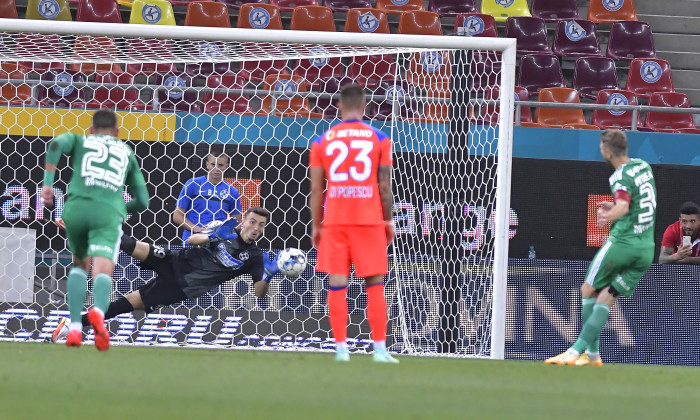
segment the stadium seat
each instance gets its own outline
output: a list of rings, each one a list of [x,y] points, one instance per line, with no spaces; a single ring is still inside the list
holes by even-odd
[[[517,53],[521,54],[544,53],[551,53],[547,33],[546,22],[542,19],[533,17],[521,16],[510,17],[506,20],[504,37],[517,39]]]
[[[248,96],[240,93],[204,93],[201,100],[204,104],[204,113],[210,113],[233,114],[252,114]],[[234,74],[225,74],[221,75],[213,74],[207,77],[206,86],[210,88],[244,89],[246,84],[245,80]]]
[[[230,28],[231,26],[228,9],[225,4],[212,1],[193,1],[188,4],[184,25],[185,26],[198,26],[213,27]]]
[[[87,83],[87,77],[83,74],[68,70],[60,72],[50,71],[41,75],[41,81],[43,82],[39,87],[37,101],[58,107],[85,108],[86,104],[86,93],[87,89],[85,87],[63,86],[54,83],[57,82],[71,83],[78,82]]]
[[[229,28],[231,27],[228,8],[225,4],[211,1],[192,1],[188,6],[184,24],[186,26],[199,26]],[[204,62],[195,64],[185,64],[185,72],[191,76],[204,76],[213,73],[222,74],[233,70],[231,63],[225,62]],[[209,54],[214,55],[218,54],[225,47],[221,44],[214,42],[198,41],[200,42],[193,42],[188,46],[192,51],[193,55],[198,55],[204,58]]]
[[[113,37],[103,36],[77,35],[74,42],[73,53],[74,58],[90,60],[91,59],[101,59],[107,61],[118,61],[118,49]],[[122,73],[122,68],[118,63],[106,64],[90,62],[83,62],[79,63],[73,63],[69,65],[69,69],[89,75],[98,72],[105,72]]]
[[[387,13],[393,13],[393,14],[411,11],[425,11],[424,0],[377,0],[375,7]]]
[[[389,120],[394,119],[394,96],[397,103],[396,108],[398,112],[398,119],[411,119],[416,117],[417,110],[417,106],[416,102],[412,100],[406,101],[405,96],[415,97],[415,91],[414,86],[406,81],[402,80],[397,82],[389,81],[381,82],[377,88],[373,93],[378,96],[384,96],[386,99],[377,99],[369,103],[367,109],[366,114],[370,118],[382,120]]]
[[[576,0],[532,0],[531,7],[532,16],[541,18],[549,22],[556,22],[560,20],[569,20],[580,19],[578,7]]]
[[[471,91],[482,91],[499,84],[500,80],[500,63],[495,63],[486,57],[477,57],[477,59],[472,60],[469,66],[469,79],[470,85],[469,87]]]
[[[532,54],[523,56],[520,61],[518,77],[518,85],[527,89],[531,97],[538,95],[538,91],[543,88],[565,87],[564,79],[558,58],[552,54]]]
[[[462,13],[477,13],[478,11],[475,0],[429,0],[428,10],[437,13],[442,17],[452,17]]]
[[[28,104],[32,100],[31,91],[31,86],[24,84],[20,85],[16,85],[9,83],[1,84],[0,91],[0,104],[21,105]],[[27,80],[27,68],[17,63],[9,62],[0,62],[0,79],[19,80]]]
[[[575,62],[572,84],[572,88],[578,91],[581,96],[590,99],[594,99],[598,96],[598,91],[605,89],[618,89],[619,87],[616,68],[614,60],[606,57],[581,57]]]
[[[454,30],[454,34],[467,36],[484,37],[498,37],[498,31],[494,17],[487,14],[473,13],[471,14],[458,14],[455,19]]]
[[[592,130],[601,130],[598,126],[590,124],[582,123],[576,123],[574,124],[564,124],[563,128],[577,129]]]
[[[324,97],[317,98],[314,110],[318,113],[323,114],[324,118],[340,118],[339,111],[337,105],[338,98]],[[338,93],[342,87],[348,84],[353,83],[353,79],[349,77],[343,77],[341,78],[333,78],[327,79],[320,83],[317,90],[319,93],[332,94]]]
[[[582,109],[548,108],[537,107],[535,111],[535,122],[547,127],[559,127],[568,124],[586,124]],[[557,87],[553,88],[544,88],[539,91],[538,96],[538,102],[576,103],[580,103],[579,95],[575,90],[563,87]]]
[[[131,11],[129,23],[134,24],[159,25],[168,25],[175,26],[176,24],[172,6],[170,2],[166,0],[134,0]]]
[[[576,20],[558,21],[553,43],[553,50],[554,54],[560,57],[573,57],[596,56],[602,55],[602,51],[600,47],[596,26],[592,21],[578,19],[580,20]]]
[[[254,4],[267,3],[267,0],[218,0],[225,4],[229,7],[235,9],[240,9],[242,5],[247,4]]]
[[[140,95],[140,91],[136,88],[110,87],[99,87],[94,90],[93,98],[87,105],[88,108],[100,109],[104,108],[131,111],[139,111],[152,110],[152,105],[141,102]],[[132,86],[134,82],[134,76],[128,73],[114,74],[116,73],[98,73],[95,77],[95,83],[116,84],[124,86]],[[151,90],[146,90],[151,96]]]
[[[440,17],[437,13],[426,11],[412,11],[404,13],[400,16],[398,28],[398,33],[401,34],[426,35],[443,35]]]
[[[15,36],[16,43],[15,48],[16,53],[27,57],[31,57],[36,61],[21,62],[22,65],[33,71],[41,74],[50,70],[59,72],[65,70],[65,64],[61,61],[45,62],[35,60],[40,59],[47,60],[55,60],[60,57],[70,58],[62,51],[61,44],[66,44],[58,35],[54,34],[20,33]]]
[[[633,0],[590,0],[587,18],[596,23],[611,23],[618,20],[637,20],[636,12]]]
[[[498,125],[499,111],[498,105],[484,105],[480,107],[479,115],[481,120],[484,121],[490,125]],[[488,88],[483,99],[490,100],[498,100],[500,97],[500,86],[495,85]],[[514,101],[528,101],[529,99],[527,90],[520,86],[515,86],[514,97]],[[521,110],[520,123],[527,122],[532,122],[532,113],[530,107],[522,107]]]
[[[198,92],[190,90],[186,91],[179,89],[169,89],[175,87],[184,88],[193,86],[191,77],[185,74],[176,73],[158,74],[156,77],[156,85],[166,87],[157,90],[156,97],[161,111],[190,112],[201,112],[201,105],[198,100]]]
[[[674,130],[695,128],[692,114],[688,113],[669,113],[648,111],[646,115],[645,126],[657,132],[674,132]],[[690,108],[690,103],[686,94],[678,92],[660,92],[652,94],[649,100],[649,106],[682,108]]]
[[[602,129],[614,128],[625,129],[630,129],[632,126],[632,111],[614,110],[593,110],[592,123]],[[598,92],[596,100],[596,104],[619,105],[638,105],[636,96],[632,93],[627,91],[616,89],[605,89]],[[637,127],[642,127],[641,113],[637,113]]]
[[[481,5],[481,13],[492,15],[497,22],[505,22],[508,17],[517,16],[531,16],[531,13],[528,7],[527,0],[514,0],[505,2],[502,0],[482,0]]]
[[[270,0],[270,4],[279,7],[279,11],[293,11],[296,7],[305,6],[318,6],[319,4],[318,0]]]
[[[18,15],[15,0],[0,0],[0,18],[18,18]]]
[[[633,59],[630,63],[625,89],[636,94],[638,98],[648,99],[651,94],[655,92],[673,92],[674,90],[670,65],[666,60],[656,59]]]
[[[330,8],[334,12],[346,12],[352,9],[365,8],[372,8],[372,4],[370,0],[324,0],[323,5]]]
[[[612,23],[607,46],[607,56],[617,60],[624,60],[628,61],[634,58],[656,58],[656,53],[651,28],[646,22],[634,21],[621,21]]]
[[[79,0],[78,3],[76,17],[76,21],[87,22],[123,23],[119,9],[119,5],[116,0]]]
[[[348,76],[363,87],[374,88],[383,80],[394,79],[396,72],[394,57],[392,54],[383,55],[379,54],[378,55],[360,56],[355,56],[351,57],[347,72]],[[348,10],[345,26],[345,32],[358,32],[389,33],[388,19],[386,13],[377,9],[359,8]]]
[[[269,95],[265,96],[262,101],[262,112],[265,114],[278,113],[281,117],[312,118],[323,118],[323,114],[311,112],[308,98],[296,95],[298,93],[306,92],[308,87],[305,81],[301,76],[285,74],[276,75],[272,74],[267,76],[265,80],[265,89],[269,92],[283,93],[273,101],[273,96]]]
[[[46,1],[44,2],[40,0],[28,0],[27,3],[25,19],[42,20],[73,21],[69,6],[68,0],[58,0]]]
[[[316,87],[319,81],[326,78],[342,76],[344,71],[340,57],[322,57],[327,54],[323,46],[317,46],[312,48],[312,52],[317,52],[321,57],[298,59],[293,74],[303,77],[311,84]],[[315,31],[322,31],[335,32],[336,28],[332,11],[330,8],[322,6],[298,6],[293,10],[291,21],[290,30]]]
[[[248,3],[241,6],[239,13],[237,24],[237,28],[260,29],[270,29],[283,30],[280,14],[280,10],[277,6],[269,4],[256,4]],[[289,74],[286,60],[265,60],[261,61],[243,61],[240,66],[239,75],[247,79],[257,82],[263,82],[269,74]],[[264,53],[264,46],[258,46],[260,54]]]

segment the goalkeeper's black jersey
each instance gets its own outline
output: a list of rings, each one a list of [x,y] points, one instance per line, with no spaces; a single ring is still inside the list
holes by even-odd
[[[239,237],[232,240],[217,242],[191,248],[186,248],[174,253],[176,273],[176,280],[186,295],[190,298],[198,297],[220,284],[244,274],[251,274],[253,282],[262,281],[264,270],[264,263],[262,251],[253,243],[247,244]]]

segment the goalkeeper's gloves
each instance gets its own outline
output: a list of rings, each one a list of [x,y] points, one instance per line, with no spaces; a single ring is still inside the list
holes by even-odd
[[[238,234],[233,229],[239,224],[236,218],[230,218],[215,230],[208,235],[209,241],[214,242],[234,239],[238,237]]]
[[[279,254],[275,255],[271,261],[269,252],[263,252],[264,264],[264,271],[263,280],[268,283],[272,280],[273,276],[279,272],[278,262],[278,258]]]

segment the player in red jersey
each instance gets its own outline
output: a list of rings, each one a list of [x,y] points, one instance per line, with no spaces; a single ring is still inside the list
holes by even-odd
[[[392,209],[393,202],[391,181],[392,153],[390,137],[362,121],[366,104],[365,91],[357,84],[348,84],[341,89],[339,104],[342,122],[330,129],[312,143],[310,155],[312,238],[318,250],[317,271],[329,273],[329,286],[328,299],[330,324],[336,341],[336,361],[350,361],[346,340],[348,310],[346,297],[350,265],[354,264],[356,275],[366,278],[367,314],[374,343],[374,362],[399,363],[387,352],[385,343],[387,317],[383,283],[388,264],[387,245],[393,240]]]

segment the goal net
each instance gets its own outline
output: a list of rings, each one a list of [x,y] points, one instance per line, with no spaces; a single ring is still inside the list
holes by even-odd
[[[365,121],[390,135],[394,148],[394,220],[397,236],[391,247],[386,292],[389,315],[388,343],[392,351],[404,354],[503,357],[515,42],[505,39],[208,28],[1,20],[0,25],[0,165],[2,197],[0,201],[0,340],[48,340],[61,316],[67,316],[66,279],[71,260],[64,233],[53,221],[61,216],[71,172],[65,157],[61,160],[55,186],[56,206],[45,209],[39,198],[47,141],[63,132],[87,133],[93,111],[102,108],[117,110],[121,126],[120,135],[135,151],[151,193],[150,209],[127,220],[123,229],[137,239],[163,246],[181,247],[183,230],[171,220],[181,191],[188,179],[208,176],[204,163],[212,148],[222,147],[231,162],[223,178],[239,191],[242,211],[258,205],[271,211],[271,220],[258,244],[264,251],[295,247],[306,252],[310,263],[300,278],[274,277],[268,296],[256,299],[250,277],[232,279],[203,296],[148,314],[124,314],[108,322],[113,342],[164,345],[308,349],[335,348],[326,315],[327,276],[314,270],[316,255],[310,240],[308,157],[310,143],[339,120],[336,102],[341,87],[355,80],[369,92]],[[348,297],[350,320],[348,331],[350,350],[371,351],[369,328],[365,320],[366,297],[363,280],[351,275]],[[140,270],[137,262],[121,252],[114,274],[113,300],[153,279],[153,272]],[[89,291],[86,308],[93,303]]]

